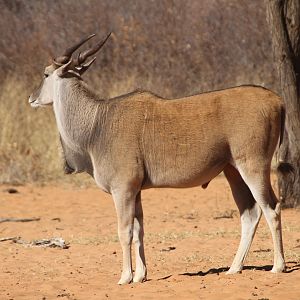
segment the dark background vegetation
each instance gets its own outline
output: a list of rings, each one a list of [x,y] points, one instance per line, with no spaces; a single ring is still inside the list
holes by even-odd
[[[274,70],[272,56],[271,39],[267,24],[264,2],[259,0],[139,0],[134,1],[126,0],[0,0],[0,63],[1,67],[0,82],[0,182],[42,181],[57,178],[62,175],[57,150],[57,133],[51,109],[39,110],[32,110],[27,103],[28,97],[42,77],[43,69],[53,58],[82,37],[95,32],[99,39],[112,30],[112,36],[98,56],[95,64],[84,77],[103,97],[111,97],[126,93],[138,88],[149,90],[166,98],[179,97],[190,94],[245,84],[261,85],[277,91],[277,80]]]

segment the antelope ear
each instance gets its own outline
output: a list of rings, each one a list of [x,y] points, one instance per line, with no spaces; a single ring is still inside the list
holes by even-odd
[[[96,57],[93,58],[93,59],[86,63],[81,66],[77,67],[76,68],[77,71],[78,69],[78,73],[81,75],[85,73],[92,64],[93,64],[96,59]]]
[[[74,77],[74,76],[78,78],[79,79],[81,79],[81,76],[78,70],[75,67],[75,71],[74,69],[70,68],[71,63],[73,62],[72,59],[71,60],[62,66],[58,69],[57,70],[57,75],[62,78],[70,77]]]
[[[80,73],[76,71],[71,69],[72,70],[68,70],[64,77],[74,77],[74,76],[78,78],[78,79],[82,79],[81,76],[81,74]]]
[[[56,74],[60,77],[64,77],[67,74],[69,70],[69,66],[71,65],[72,61],[72,59],[71,59],[65,64],[64,64],[58,68],[56,72],[58,73]]]

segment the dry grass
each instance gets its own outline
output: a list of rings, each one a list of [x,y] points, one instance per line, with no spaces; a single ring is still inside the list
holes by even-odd
[[[25,181],[37,181],[41,182],[47,180],[55,178],[61,174],[59,158],[57,154],[58,144],[57,132],[53,115],[50,110],[45,109],[33,110],[28,103],[28,94],[26,94],[28,87],[16,78],[8,78],[2,85],[0,97],[0,170],[0,182],[19,184]]]

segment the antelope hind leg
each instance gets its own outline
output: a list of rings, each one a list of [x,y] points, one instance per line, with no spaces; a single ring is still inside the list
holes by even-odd
[[[261,210],[259,206],[254,199],[252,194],[237,170],[232,166],[228,165],[224,171],[226,177],[230,185],[234,199],[238,207],[240,213],[241,225],[241,237],[239,246],[236,254],[232,264],[230,268],[226,274],[232,274],[240,272],[242,269],[247,255],[254,237],[259,221],[261,217]]]
[[[265,217],[271,232],[273,241],[274,249],[274,264],[271,272],[276,273],[285,271],[285,264],[282,239],[281,219],[280,204],[277,199],[273,191],[270,181],[270,175],[268,170],[265,170],[258,173],[254,171],[250,172],[241,173],[245,181],[249,187],[255,199],[261,208]]]

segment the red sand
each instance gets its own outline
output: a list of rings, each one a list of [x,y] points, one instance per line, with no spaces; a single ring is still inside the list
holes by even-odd
[[[268,272],[273,260],[273,249],[270,234],[263,218],[261,222],[246,262],[246,267],[241,274],[226,276],[224,270],[231,264],[239,242],[240,230],[239,216],[226,180],[222,177],[217,177],[205,191],[200,188],[186,189],[153,189],[142,192],[145,221],[145,247],[148,270],[148,281],[142,284],[117,285],[121,270],[121,249],[117,239],[116,216],[111,196],[95,188],[81,188],[65,185],[41,187],[29,186],[17,187],[19,194],[10,194],[5,191],[6,186],[0,186],[0,217],[28,218],[33,217],[41,217],[40,221],[24,223],[0,222],[0,237],[20,236],[25,240],[60,237],[70,243],[70,249],[30,248],[8,241],[0,243],[0,299],[48,299],[204,299],[290,299],[300,300],[300,210],[284,210],[282,214],[285,252],[289,273],[275,274]],[[214,218],[230,215],[234,209],[233,218]],[[248,266],[256,266],[256,270]],[[169,247],[176,247],[169,251]]]

